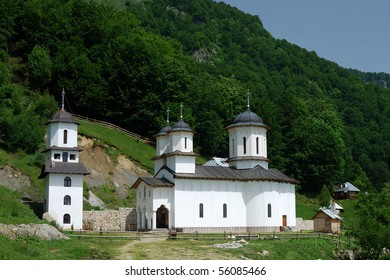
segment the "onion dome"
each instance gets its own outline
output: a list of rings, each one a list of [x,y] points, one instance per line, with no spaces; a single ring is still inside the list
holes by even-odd
[[[154,137],[167,135],[171,130],[173,128],[168,124],[160,130],[155,136],[154,134]]]
[[[227,127],[228,128],[239,126],[258,126],[267,127],[263,122],[261,118],[256,114],[251,111],[249,107],[246,110],[238,115],[237,116],[234,120],[232,124]]]
[[[188,124],[181,119],[176,123],[173,125],[175,126],[173,126],[171,131],[188,131],[192,132],[192,130]]]
[[[52,115],[52,116],[48,121],[46,124],[49,123],[57,122],[68,123],[74,123],[78,124],[75,119],[73,115],[65,111],[63,107],[62,109],[59,110],[59,111]]]

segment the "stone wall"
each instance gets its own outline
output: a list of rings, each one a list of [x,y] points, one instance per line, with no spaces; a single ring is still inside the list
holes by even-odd
[[[313,220],[304,220],[301,218],[296,218],[296,226],[295,231],[313,231],[314,229],[314,224]]]
[[[106,231],[123,231],[136,230],[137,226],[136,227],[137,216],[135,208],[119,208],[119,210],[109,210],[83,211],[83,230]]]

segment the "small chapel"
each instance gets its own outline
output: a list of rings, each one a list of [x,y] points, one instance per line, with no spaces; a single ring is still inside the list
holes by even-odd
[[[83,164],[79,162],[79,154],[80,150],[77,143],[78,137],[78,124],[72,114],[68,113],[64,108],[64,97],[65,93],[63,90],[62,95],[62,104],[61,109],[54,114],[47,122],[47,137],[46,148],[43,152],[45,155],[45,162],[42,168],[39,178],[44,180],[45,199],[44,204],[44,211],[51,219],[55,221],[60,228],[67,229],[81,230],[83,226],[83,176],[89,174]]]
[[[132,186],[136,191],[137,195],[136,209],[137,213],[137,230],[153,230],[163,228],[184,232],[197,232],[201,233],[222,232],[278,232],[288,227],[292,229],[296,226],[295,187],[299,182],[276,169],[269,168],[270,161],[267,157],[267,132],[269,128],[258,115],[251,111],[248,100],[248,106],[242,113],[238,114],[231,124],[225,128],[229,135],[229,156],[226,160],[216,159],[214,164],[195,165],[196,155],[193,150],[193,140],[194,132],[191,128],[183,119],[181,105],[181,114],[179,120],[171,127],[167,110],[167,124],[155,135],[156,141],[156,155],[154,159],[154,177],[139,177]]]

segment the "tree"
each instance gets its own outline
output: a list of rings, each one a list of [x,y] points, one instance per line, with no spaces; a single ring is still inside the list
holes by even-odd
[[[31,53],[28,57],[28,67],[31,77],[32,84],[36,87],[43,89],[48,85],[51,80],[52,74],[52,61],[48,51],[40,45],[36,45],[33,49]]]
[[[356,207],[356,213],[358,218],[356,224],[353,225],[353,234],[361,248],[361,254],[360,258],[365,259],[390,259],[390,250],[389,252],[390,244],[390,183],[387,183],[380,193],[360,194],[359,201]]]

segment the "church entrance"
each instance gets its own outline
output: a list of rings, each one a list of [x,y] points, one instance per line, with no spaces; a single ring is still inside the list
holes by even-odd
[[[169,226],[169,216],[168,209],[163,205],[162,205],[157,209],[156,216],[156,227],[159,228],[168,228]]]

